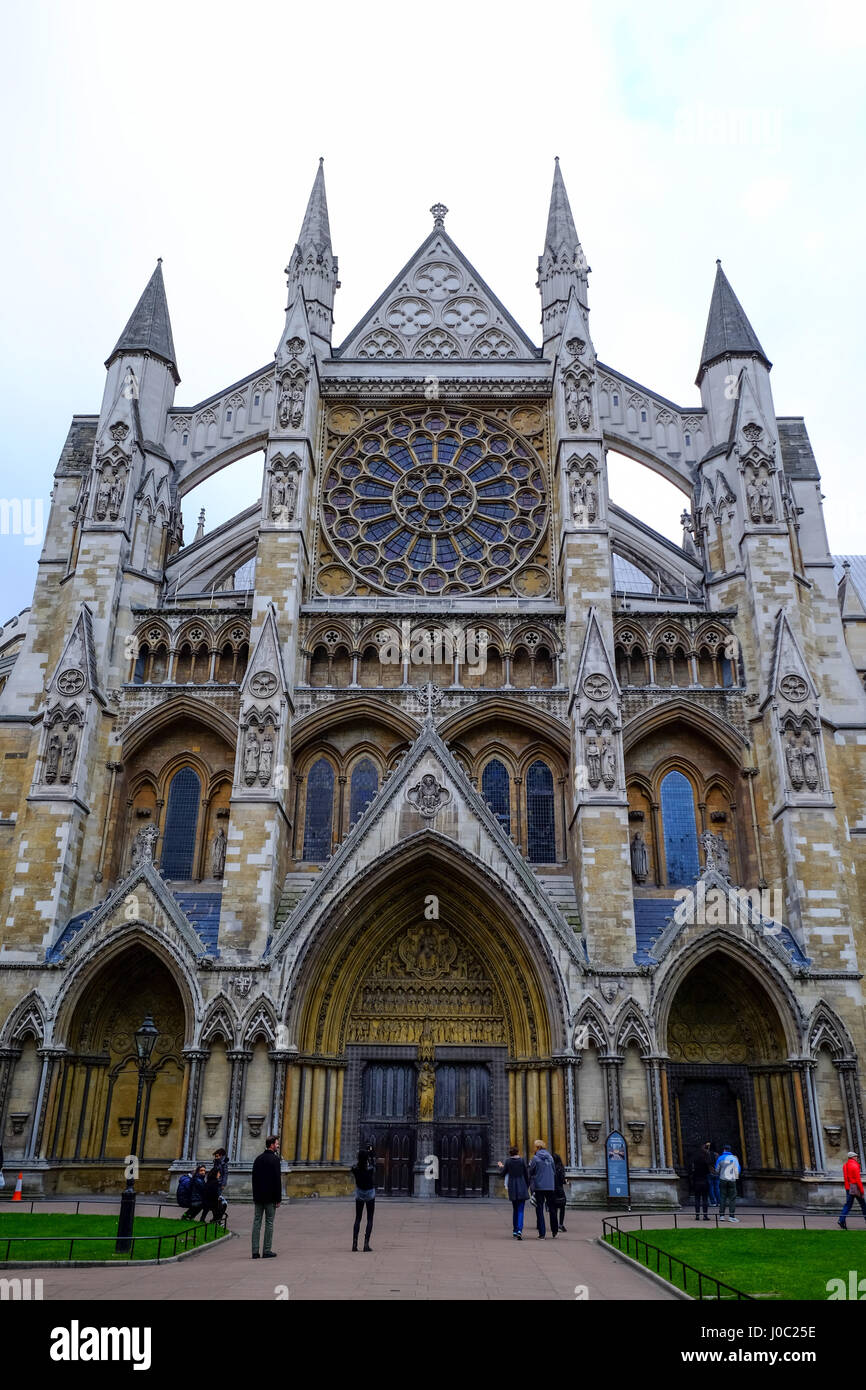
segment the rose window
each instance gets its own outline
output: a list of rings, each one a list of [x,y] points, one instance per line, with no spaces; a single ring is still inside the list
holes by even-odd
[[[547,582],[542,567],[527,565],[547,533],[548,507],[543,465],[523,439],[497,419],[461,410],[424,407],[383,415],[347,440],[332,458],[324,480],[322,518],[335,563],[321,573],[325,591],[346,592],[359,582],[373,589],[419,594],[501,592],[535,592]]]

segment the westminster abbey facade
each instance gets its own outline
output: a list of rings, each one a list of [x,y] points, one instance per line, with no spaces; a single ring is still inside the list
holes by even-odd
[[[288,269],[288,304],[274,359],[196,404],[177,404],[179,374],[160,264],[108,359],[100,413],[73,417],[59,460],[32,606],[0,630],[0,1137],[28,1192],[118,1191],[140,1080],[134,1034],[149,1014],[159,1033],[142,1081],[140,1188],[165,1192],[192,1161],[225,1144],[238,1192],[267,1131],[279,1132],[289,1195],[345,1193],[359,1142],[376,1145],[381,1191],[418,1198],[501,1196],[495,1160],[541,1136],[564,1158],[574,1203],[605,1200],[604,1136],[618,1129],[628,1141],[634,1203],[676,1205],[693,1150],[705,1140],[730,1143],[742,1158],[746,1196],[818,1206],[834,1198],[846,1150],[864,1150],[862,968],[866,957],[866,588],[862,561],[833,559],[824,529],[819,472],[802,418],[776,417],[768,356],[718,265],[692,404],[679,406],[598,359],[590,326],[588,271],[557,162],[539,276],[542,345],[528,337],[451,238],[439,203],[427,238],[340,346],[331,342],[337,271],[320,166]],[[682,542],[676,545],[609,498],[608,450],[644,464],[683,492]],[[224,524],[183,537],[180,502],[198,483],[245,459],[252,505]]]

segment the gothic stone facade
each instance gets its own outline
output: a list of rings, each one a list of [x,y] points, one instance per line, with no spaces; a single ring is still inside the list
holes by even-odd
[[[543,1136],[566,1160],[574,1202],[603,1200],[605,1133],[619,1128],[629,1142],[635,1201],[675,1205],[694,1146],[728,1140],[743,1157],[746,1191],[767,1201],[829,1202],[846,1149],[863,1149],[861,961],[866,953],[866,607],[856,564],[836,575],[822,518],[819,474],[802,420],[775,416],[768,358],[719,266],[697,380],[701,404],[678,406],[598,360],[589,326],[588,271],[557,164],[539,276],[543,345],[536,347],[449,237],[441,204],[426,240],[339,349],[330,342],[336,276],[321,167],[288,268],[288,310],[273,360],[193,407],[174,403],[179,377],[160,265],[110,356],[99,414],[74,416],[58,466],[32,607],[2,630],[0,845],[0,1135],[30,1191],[117,1190],[137,1104],[136,1027],[151,1013],[159,1035],[143,1081],[142,1186],[165,1190],[190,1161],[226,1144],[240,1191],[266,1131],[280,1132],[289,1193],[343,1193],[359,1141],[376,1144],[383,1190],[420,1196],[501,1194],[494,1160]],[[673,544],[608,499],[607,450],[630,456],[678,486],[684,497],[682,545]],[[196,484],[248,457],[253,504],[229,522],[184,544],[179,502]]]

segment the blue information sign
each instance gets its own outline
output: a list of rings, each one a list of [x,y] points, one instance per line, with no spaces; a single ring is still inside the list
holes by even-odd
[[[605,1146],[608,1197],[626,1198],[630,1197],[627,1143],[621,1133],[614,1131],[607,1135]]]

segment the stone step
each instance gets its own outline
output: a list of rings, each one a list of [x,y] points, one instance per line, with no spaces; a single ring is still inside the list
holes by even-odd
[[[536,871],[536,876],[544,889],[548,897],[575,930],[579,930],[581,925],[580,910],[575,891],[573,881],[569,875],[553,875]]]
[[[280,926],[287,920],[318,877],[318,873],[314,871],[310,872],[297,871],[288,873],[284,883],[276,916],[276,925]]]

